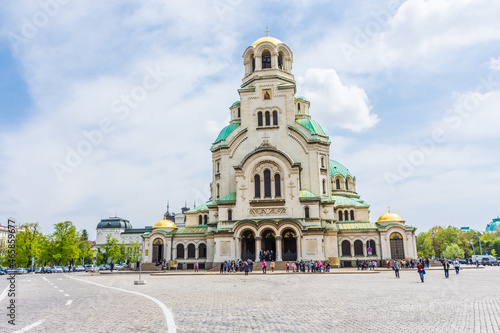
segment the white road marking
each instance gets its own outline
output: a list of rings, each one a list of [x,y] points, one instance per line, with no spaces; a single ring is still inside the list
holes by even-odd
[[[59,288],[56,286],[54,286],[54,288]]]
[[[156,299],[148,295],[137,292],[131,291],[124,289],[113,287],[107,286],[93,282],[88,281],[81,279],[75,278],[70,276],[66,276],[69,278],[80,281],[96,285],[105,288],[117,290],[125,292],[142,296],[152,301],[158,305],[162,310],[164,314],[167,324],[167,328],[169,333],[176,333],[175,321],[172,313],[163,303]]]
[[[59,289],[60,292],[62,292],[64,291]]]
[[[68,300],[65,305],[70,305],[72,302],[72,300]]]
[[[68,296],[70,295],[66,294],[63,296],[70,297]]]
[[[2,301],[8,293],[9,286],[8,285],[0,295],[0,301]]]
[[[13,332],[16,333],[20,333],[25,332],[41,324],[46,320],[44,319],[42,320],[40,320],[32,324],[27,326],[20,330]]]
[[[62,278],[58,278],[58,280],[62,280]]]

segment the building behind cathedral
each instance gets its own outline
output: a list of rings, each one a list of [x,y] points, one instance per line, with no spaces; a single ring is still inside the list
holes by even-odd
[[[107,234],[116,233],[144,243],[143,256],[145,263],[154,263],[163,260],[178,260],[182,267],[189,268],[198,260],[201,267],[210,268],[225,260],[248,259],[259,261],[259,250],[273,250],[277,262],[300,260],[328,260],[335,266],[351,266],[356,259],[369,259],[376,260],[416,258],[415,227],[407,225],[401,216],[389,211],[381,216],[376,222],[370,222],[369,206],[356,191],[356,177],[343,165],[330,156],[331,141],[318,122],[313,119],[314,109],[309,100],[296,95],[296,83],[292,73],[293,51],[278,39],[267,36],[257,40],[243,52],[244,73],[242,86],[238,89],[240,99],[229,107],[231,119],[212,144],[212,166],[211,197],[209,201],[190,210],[184,209],[182,218],[165,213],[164,218],[149,228],[133,229],[129,221],[117,218],[103,219],[98,226],[97,244],[102,244]]]

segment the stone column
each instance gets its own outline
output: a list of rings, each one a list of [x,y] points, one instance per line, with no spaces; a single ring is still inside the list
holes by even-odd
[[[235,238],[235,252],[236,258],[234,259],[241,259],[241,237],[237,237],[239,238]]]
[[[351,250],[351,256],[354,257],[355,255],[354,246],[354,242],[350,242]]]
[[[366,244],[363,244],[363,253],[366,258],[368,256],[367,251],[367,249]]]
[[[282,241],[282,236],[279,236],[279,235],[275,237],[276,243],[276,261],[282,261],[282,245],[281,247]]]
[[[173,260],[177,259],[177,248],[172,246],[172,253],[173,251],[172,258]]]
[[[271,58],[271,68],[274,69],[278,69],[278,54],[279,53],[276,52],[272,53]]]
[[[302,236],[297,235],[296,241],[297,247],[297,261],[303,260],[302,259]]]
[[[262,68],[262,58],[261,56],[257,56],[256,58],[255,56],[255,70],[261,70]]]
[[[255,251],[256,249],[256,257],[255,261],[258,262],[260,261],[259,255],[261,250],[261,238],[262,237],[258,236],[256,237],[255,238],[256,246]]]
[[[199,246],[197,247],[195,247],[195,259],[197,260],[199,257]]]

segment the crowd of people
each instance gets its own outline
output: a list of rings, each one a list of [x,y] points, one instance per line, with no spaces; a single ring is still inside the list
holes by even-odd
[[[308,261],[300,260],[301,261],[286,262],[285,266],[286,268],[286,273],[290,273],[290,267],[293,273],[321,273],[321,272],[325,273],[330,272],[331,265],[328,261],[322,262],[320,260],[316,261],[312,260]],[[238,259],[240,260],[226,261],[220,263],[220,274],[244,272],[247,276],[249,272],[253,272],[255,262],[250,259],[246,260]],[[263,274],[267,274],[268,265],[273,273],[276,267],[276,262],[272,259],[266,261],[266,255],[264,255],[261,264]],[[271,252],[268,253],[270,256]],[[269,256],[268,258],[273,258]]]

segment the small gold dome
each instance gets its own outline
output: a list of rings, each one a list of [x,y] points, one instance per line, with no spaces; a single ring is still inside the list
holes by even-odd
[[[166,219],[166,215],[165,213],[164,219],[157,222],[152,228],[155,229],[163,228],[164,229],[170,229],[177,228],[177,227],[173,221],[169,220]]]
[[[255,41],[252,45],[254,48],[258,45],[265,42],[269,42],[276,46],[280,44],[284,44],[279,39],[272,37],[267,36],[265,37],[259,38],[259,39]]]
[[[380,216],[377,222],[405,222],[405,220],[399,215],[395,213],[392,213],[389,208],[388,212]]]

